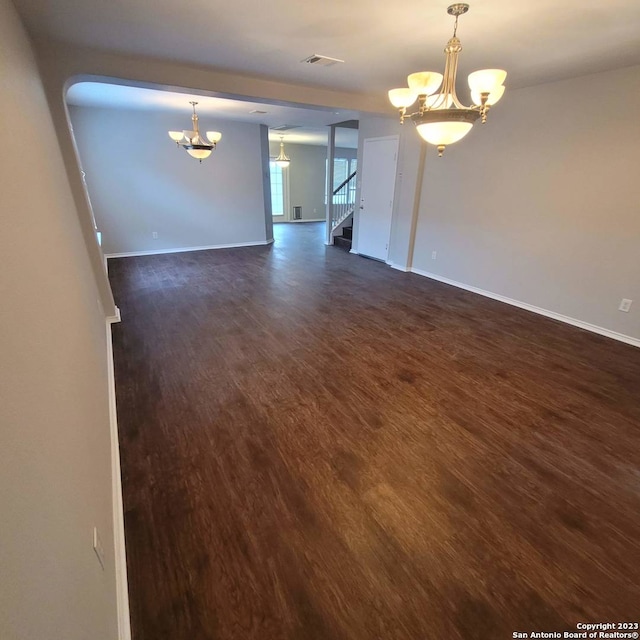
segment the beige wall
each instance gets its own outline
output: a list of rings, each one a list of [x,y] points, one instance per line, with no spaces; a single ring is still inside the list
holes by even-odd
[[[640,339],[640,177],[640,121],[636,115],[640,96],[640,66],[508,92],[490,114],[487,125],[476,125],[464,140],[450,147],[439,160],[433,147],[429,147],[424,177],[413,267]],[[635,300],[630,314],[616,310],[622,297]],[[437,260],[431,260],[431,251],[437,251]]]
[[[0,161],[2,228],[0,235],[0,290],[4,304],[0,313],[0,516],[0,636],[5,640],[114,640],[117,636],[116,595],[114,564],[105,316],[75,208],[32,51],[11,3],[0,0],[0,75],[4,86],[0,95],[0,121],[19,134],[5,136]],[[106,571],[102,570],[92,550],[92,526],[98,526],[106,553]]]
[[[171,141],[166,131],[189,125],[189,113],[76,107],[70,107],[70,116],[97,224],[103,235],[103,249],[106,254],[114,254],[251,243],[266,242],[259,125],[219,120],[206,115],[199,116],[201,130],[218,130],[224,135],[212,155],[200,163]]]

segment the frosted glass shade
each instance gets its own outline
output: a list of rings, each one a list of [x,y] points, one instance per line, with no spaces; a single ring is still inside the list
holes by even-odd
[[[389,99],[392,105],[397,108],[405,108],[411,106],[417,98],[417,94],[408,88],[396,88],[398,89],[393,89],[388,92]]]
[[[191,148],[186,150],[192,157],[200,160],[208,158],[212,153],[211,149],[195,149]]]
[[[213,144],[217,143],[221,139],[222,135],[220,132],[214,131],[208,131],[207,130],[206,135],[209,141]]]
[[[506,71],[498,69],[485,69],[483,70],[475,71],[468,76],[468,81],[471,91],[481,93],[485,92],[490,93],[495,90],[504,83],[507,75]]]
[[[183,133],[184,137],[190,140],[196,137],[196,132],[192,130],[183,130]]]
[[[184,135],[182,131],[169,131],[168,134],[173,141],[178,142],[182,139]]]
[[[447,145],[454,143],[462,139],[471,129],[473,125],[469,122],[450,121],[448,122],[431,122],[419,124],[416,127],[420,136],[427,142],[436,146]]]
[[[486,104],[491,105],[495,104],[500,100],[504,93],[505,89],[504,85],[500,85],[499,87],[490,92],[487,100]],[[477,106],[482,104],[481,96],[480,92],[472,91],[471,94],[472,100]]]
[[[441,84],[443,79],[443,75],[436,72],[424,71],[426,72],[417,72],[409,75],[407,78],[409,89],[414,93],[418,95],[430,95],[437,91]]]
[[[290,162],[289,160],[276,160],[275,163],[278,167],[285,168],[289,166]]]

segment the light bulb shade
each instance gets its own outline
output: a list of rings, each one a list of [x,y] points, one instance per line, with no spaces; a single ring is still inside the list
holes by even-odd
[[[441,84],[443,79],[443,75],[436,72],[425,71],[410,74],[407,78],[409,90],[418,95],[430,95],[437,91]]]
[[[275,163],[278,167],[283,168],[285,168],[289,166],[290,162],[290,160],[276,160]]]
[[[501,85],[489,93],[486,103],[491,106],[498,102],[504,94],[505,89],[504,85]],[[472,101],[477,105],[482,105],[482,100],[481,93],[475,91],[471,92]]]
[[[215,131],[208,131],[207,130],[206,135],[209,141],[213,144],[214,144],[220,141],[222,137],[222,133]]]
[[[388,91],[389,99],[392,105],[397,108],[405,108],[411,106],[417,98],[417,94],[408,88],[397,88]]]
[[[445,146],[456,142],[462,139],[472,129],[472,124],[464,122],[446,122],[440,122],[426,123],[417,125],[418,132],[425,141],[436,146]]]
[[[429,143],[438,146],[445,146],[456,142],[463,138],[471,129],[474,123],[481,114],[477,111],[473,111],[469,109],[438,109],[431,111],[427,111],[422,114],[416,114],[412,118],[416,125],[418,132],[423,139]]]
[[[499,86],[503,84],[507,75],[506,71],[498,69],[485,69],[483,70],[475,71],[468,76],[468,81],[471,91],[481,93],[485,92],[490,93],[496,90]]]
[[[178,142],[182,139],[184,135],[182,131],[168,131],[168,134],[173,141]]]
[[[197,132],[193,130],[183,130],[183,136],[189,140],[193,139],[197,136]]]
[[[190,156],[200,160],[208,158],[212,154],[212,149],[198,145],[199,146],[195,146],[185,147]]]

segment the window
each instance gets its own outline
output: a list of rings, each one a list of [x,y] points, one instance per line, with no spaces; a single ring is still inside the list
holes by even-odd
[[[284,204],[284,188],[283,169],[274,162],[270,162],[270,180],[271,190],[272,212],[272,216],[284,216],[285,209]]]

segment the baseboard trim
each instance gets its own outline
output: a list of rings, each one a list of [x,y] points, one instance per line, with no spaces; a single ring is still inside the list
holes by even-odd
[[[123,502],[121,478],[121,472],[116,404],[114,367],[112,339],[112,324],[120,321],[120,311],[116,306],[116,315],[106,319],[108,398],[110,422],[111,458],[112,486],[112,500],[114,543],[114,556],[116,587],[116,595],[118,626],[118,640],[131,640],[131,630],[125,542]]]
[[[214,245],[187,247],[145,251],[105,254],[105,258],[109,259],[113,258],[134,257],[167,254],[185,252],[208,250],[246,247],[253,246],[260,246],[270,244],[265,240],[261,241]]]
[[[280,224],[299,223],[322,222],[326,222],[326,217],[321,217],[323,218],[309,219],[287,220],[274,220],[272,224]]]
[[[415,268],[411,268],[411,272],[416,274],[502,302],[549,318],[631,345],[640,349],[640,339],[617,332],[568,316],[498,294],[453,280],[440,275],[425,271]]]
[[[116,306],[114,307],[115,311],[114,315],[106,317],[106,320],[109,325],[115,323],[119,323],[121,320],[121,316],[120,309]]]
[[[389,266],[394,269],[403,272],[409,272],[412,270],[406,266],[395,263],[388,261],[387,262],[388,266]]]
[[[349,253],[357,255],[359,255],[358,251],[357,251],[353,249],[352,248],[349,252]]]

